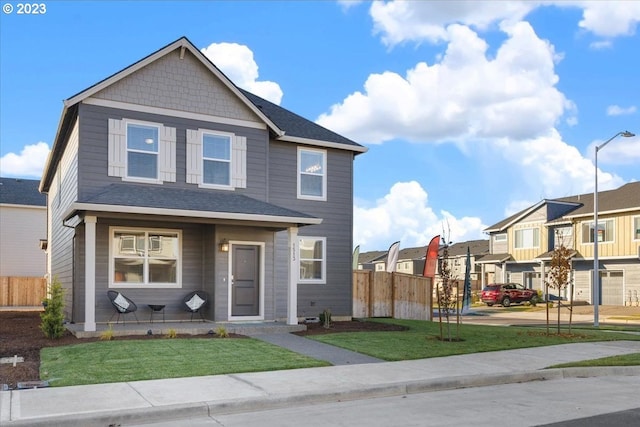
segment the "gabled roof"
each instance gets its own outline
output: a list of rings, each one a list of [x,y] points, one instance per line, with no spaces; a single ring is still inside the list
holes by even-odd
[[[361,264],[365,264],[374,262],[386,256],[387,255],[387,251],[370,251],[368,252],[360,253],[358,257],[358,263]]]
[[[503,231],[511,225],[517,222],[546,203],[564,204],[576,207],[558,218],[550,218],[548,224],[555,223],[559,221],[584,216],[592,216],[594,208],[593,204],[593,193],[587,193],[578,195],[553,199],[545,199],[532,206],[521,211],[483,230],[488,233]],[[602,191],[598,191],[598,213],[603,214],[636,210],[640,210],[640,182],[630,182],[614,190]]]
[[[200,51],[186,37],[182,37],[123,69],[65,100],[63,110],[54,141],[52,149],[47,160],[39,189],[44,192],[48,191],[55,167],[61,157],[66,139],[77,114],[79,103],[177,49],[181,49],[181,56],[187,50],[198,60],[244,104],[263,121],[275,139],[297,143],[349,150],[357,153],[366,152],[367,148],[332,131],[248,92],[239,88]]]
[[[39,180],[8,178],[0,178],[0,204],[35,206],[46,207],[46,196],[38,191]]]
[[[448,247],[448,253],[450,257],[466,256],[467,252],[467,248],[469,246],[470,254],[476,257],[482,256],[489,253],[489,240],[485,239],[479,240],[474,240],[456,243]]]
[[[398,261],[415,260],[423,260],[426,254],[427,246],[422,246],[420,247],[406,248],[399,251],[398,257]]]
[[[209,191],[205,192],[167,187],[155,187],[132,184],[111,184],[98,194],[75,202],[64,215],[65,221],[81,211],[131,213],[140,213],[150,215],[166,215],[179,217],[225,219],[237,221],[248,220],[267,223],[309,225],[322,223],[322,219],[303,213],[248,197],[238,193],[223,191]]]

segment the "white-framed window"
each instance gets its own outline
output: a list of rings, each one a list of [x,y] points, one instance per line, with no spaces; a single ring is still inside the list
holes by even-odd
[[[606,219],[602,220],[598,219],[598,226],[597,237],[599,243],[608,242],[613,242],[614,236],[614,219]],[[593,221],[582,223],[582,243],[585,244],[590,243],[594,243],[594,223]]]
[[[190,184],[197,184],[199,187],[230,190],[237,188],[246,188],[247,182],[247,167],[246,163],[247,141],[246,137],[227,132],[218,131],[207,129],[186,129],[187,149],[186,182]]]
[[[322,237],[308,237],[299,237],[299,249],[300,275],[299,279],[300,283],[325,283],[326,279],[326,238]]]
[[[203,186],[218,186],[229,187],[231,183],[232,145],[233,135],[228,133],[210,132],[202,131],[202,159],[203,163],[202,168],[203,172],[202,179]]]
[[[633,240],[640,240],[640,216],[637,216],[632,218],[632,223],[633,229],[632,234],[633,232]]]
[[[181,230],[110,227],[109,231],[111,243],[109,253],[109,287],[114,288],[177,288],[181,287]]]
[[[158,180],[159,137],[159,126],[151,124],[145,124],[137,122],[127,122],[126,129],[126,137],[127,143],[126,147],[127,153],[127,178],[132,178]]]
[[[310,149],[304,148],[298,148],[298,166],[297,195],[299,199],[326,200],[326,162],[327,154],[325,150]]]
[[[538,248],[540,244],[539,237],[539,228],[529,228],[527,229],[519,229],[514,231],[515,249],[521,249]]]
[[[118,177],[125,181],[133,181],[159,184],[176,181],[176,128],[166,127],[159,123],[145,122],[126,119],[108,119],[108,175]]]
[[[506,233],[502,233],[500,234],[496,234],[493,236],[495,242],[503,242],[507,240],[507,235]]]

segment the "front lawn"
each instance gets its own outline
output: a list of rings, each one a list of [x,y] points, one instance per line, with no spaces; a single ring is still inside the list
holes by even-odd
[[[440,341],[439,322],[389,319],[371,319],[380,322],[389,322],[409,327],[409,330],[401,332],[361,332],[328,334],[309,337],[315,340],[365,354],[388,361],[394,361],[446,356],[491,351],[581,342],[625,340],[640,340],[640,335],[635,335],[598,330],[574,329],[569,336],[564,328],[561,335],[556,335],[554,328],[548,337],[545,328],[491,326],[464,324],[460,325],[460,342],[452,342]],[[451,334],[455,337],[455,323],[451,323]]]
[[[103,341],[67,346],[43,348],[41,352],[41,363],[40,367],[41,379],[48,380],[51,386],[62,386],[120,382],[168,378],[213,375],[246,372],[280,370],[311,367],[326,366],[330,364],[258,340],[247,338],[214,339],[210,338],[182,338],[178,339],[124,340]]]

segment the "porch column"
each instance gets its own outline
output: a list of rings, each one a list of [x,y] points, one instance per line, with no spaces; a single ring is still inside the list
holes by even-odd
[[[288,230],[288,244],[290,252],[289,259],[289,280],[288,293],[287,316],[287,325],[295,325],[298,323],[297,310],[297,285],[299,274],[298,238],[298,227],[290,227]]]
[[[96,230],[97,217],[93,216],[85,216],[84,220],[85,226],[85,312],[84,331],[96,331],[95,312],[95,284]]]

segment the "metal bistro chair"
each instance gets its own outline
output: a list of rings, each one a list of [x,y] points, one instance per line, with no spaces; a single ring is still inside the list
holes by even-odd
[[[109,323],[113,317],[116,313],[117,315],[116,325],[119,321],[120,315],[122,315],[123,319],[123,324],[126,324],[125,314],[132,313],[139,324],[139,321],[135,312],[137,308],[136,304],[130,299],[125,296],[121,293],[110,289],[107,293],[109,299],[115,310],[109,320]]]
[[[191,313],[191,321],[193,321],[193,317],[195,313],[199,314],[203,322],[205,322],[201,309],[205,306],[208,300],[208,294],[203,291],[193,291],[186,295],[183,300],[184,305],[186,310]]]

